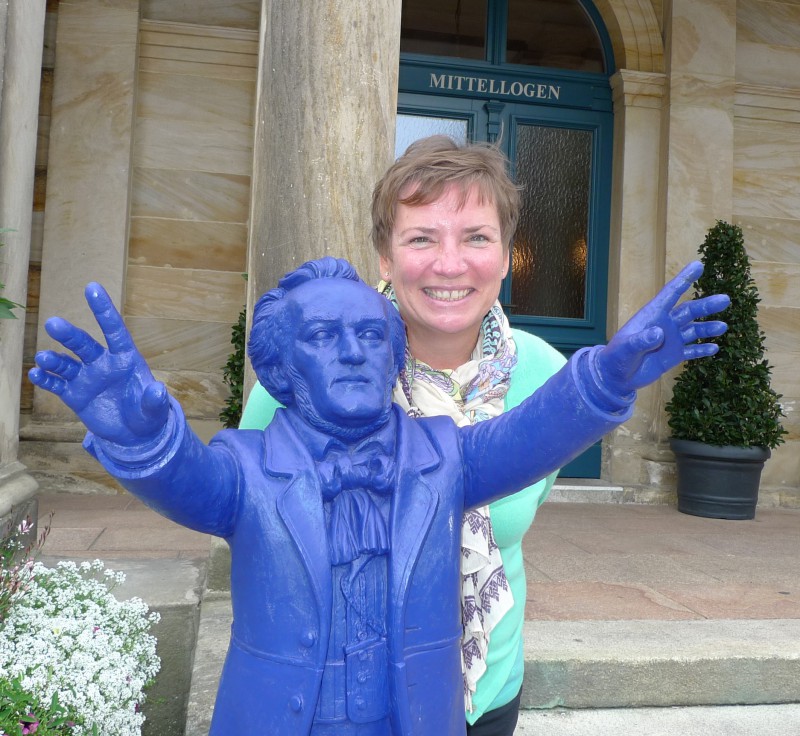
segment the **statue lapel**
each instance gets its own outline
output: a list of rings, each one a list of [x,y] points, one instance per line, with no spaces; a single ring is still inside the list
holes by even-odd
[[[278,412],[265,434],[265,471],[269,476],[279,476],[278,484],[285,478],[285,486],[276,493],[277,510],[283,520],[309,574],[320,614],[322,628],[326,630],[329,622],[324,612],[329,612],[332,599],[332,581],[322,498],[313,460],[286,419]]]
[[[439,498],[424,478],[425,474],[438,467],[441,459],[417,421],[408,419],[395,407],[397,414],[397,487],[393,495],[390,525],[391,559],[389,582],[389,595],[394,604],[389,610],[393,619],[389,623],[389,632],[402,637],[405,606],[410,578],[437,509]],[[395,645],[402,646],[398,640]],[[393,646],[395,652],[401,651]]]

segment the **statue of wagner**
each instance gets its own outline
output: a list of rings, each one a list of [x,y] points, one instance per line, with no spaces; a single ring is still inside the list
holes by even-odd
[[[459,535],[463,510],[513,492],[552,472],[630,416],[637,390],[685,359],[714,354],[716,345],[695,341],[721,334],[726,326],[720,321],[697,321],[726,307],[727,296],[676,303],[703,268],[695,262],[682,271],[606,345],[583,350],[518,408],[486,422],[459,428],[448,418],[410,419],[391,402],[392,388],[403,363],[405,335],[399,314],[384,297],[361,282],[348,262],[327,258],[303,264],[256,305],[248,349],[258,380],[285,405],[265,431],[224,430],[206,446],[191,431],[178,404],[152,375],[106,292],[97,283],[87,286],[86,297],[108,347],[60,317],[47,322],[48,333],[75,355],[41,351],[30,374],[33,383],[60,396],[89,429],[84,445],[116,479],[155,510],[188,527],[224,538],[231,547],[234,621],[211,728],[213,736],[240,734],[399,736],[465,733],[459,640]]]

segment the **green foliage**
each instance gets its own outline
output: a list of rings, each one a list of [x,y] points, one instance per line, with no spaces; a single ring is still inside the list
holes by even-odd
[[[0,319],[16,319],[16,315],[12,312],[14,308],[23,308],[21,304],[14,302],[3,297],[0,297]],[[5,286],[0,282],[0,290]]]
[[[4,733],[13,736],[25,734],[37,734],[37,736],[65,736],[74,732],[75,721],[71,716],[68,709],[59,702],[58,693],[54,693],[47,707],[37,704],[35,698],[23,688],[21,676],[10,679],[0,677],[0,734]]]
[[[244,307],[240,312],[237,323],[233,324],[231,342],[234,348],[223,368],[223,380],[230,390],[229,396],[226,400],[226,408],[218,415],[225,428],[233,428],[237,427],[241,418],[243,407],[243,391],[245,360],[245,350],[246,310]]]
[[[710,229],[699,251],[706,270],[694,286],[696,298],[724,292],[731,297],[731,306],[721,315],[728,325],[727,334],[713,340],[719,344],[720,350],[715,356],[688,362],[676,382],[672,398],[666,405],[673,437],[719,446],[758,447],[774,448],[783,442],[784,430],[779,417],[784,416],[779,401],[781,397],[770,386],[771,368],[764,358],[764,333],[760,330],[757,319],[759,295],[750,271],[750,264],[740,227],[717,220],[716,226]]]
[[[0,319],[16,319],[16,315],[12,312],[14,308],[23,308],[23,305],[17,303],[0,296]],[[0,291],[4,290],[4,284],[0,281]],[[8,232],[8,229],[0,229],[0,232]],[[4,244],[0,243],[1,248]]]

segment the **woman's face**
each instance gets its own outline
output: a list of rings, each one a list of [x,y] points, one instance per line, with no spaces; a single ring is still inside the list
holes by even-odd
[[[498,296],[501,283],[509,267],[508,253],[502,243],[499,218],[494,203],[482,202],[476,188],[471,189],[463,205],[459,208],[460,190],[453,185],[446,188],[439,199],[429,204],[415,207],[398,204],[392,233],[390,258],[381,257],[381,272],[393,283],[401,315],[405,321],[412,355],[437,368],[454,368],[467,360],[475,346],[483,318]],[[403,198],[412,192],[402,192]]]

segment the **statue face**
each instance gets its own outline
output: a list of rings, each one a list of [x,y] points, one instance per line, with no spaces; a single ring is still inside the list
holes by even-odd
[[[376,292],[364,284],[343,279],[319,279],[302,284],[288,294],[286,307],[292,323],[291,360],[286,360],[293,370],[298,409],[313,426],[332,425],[347,428],[365,427],[376,423],[385,416],[391,405],[393,359],[389,323],[386,313],[389,303]],[[317,417],[308,416],[312,411]]]

